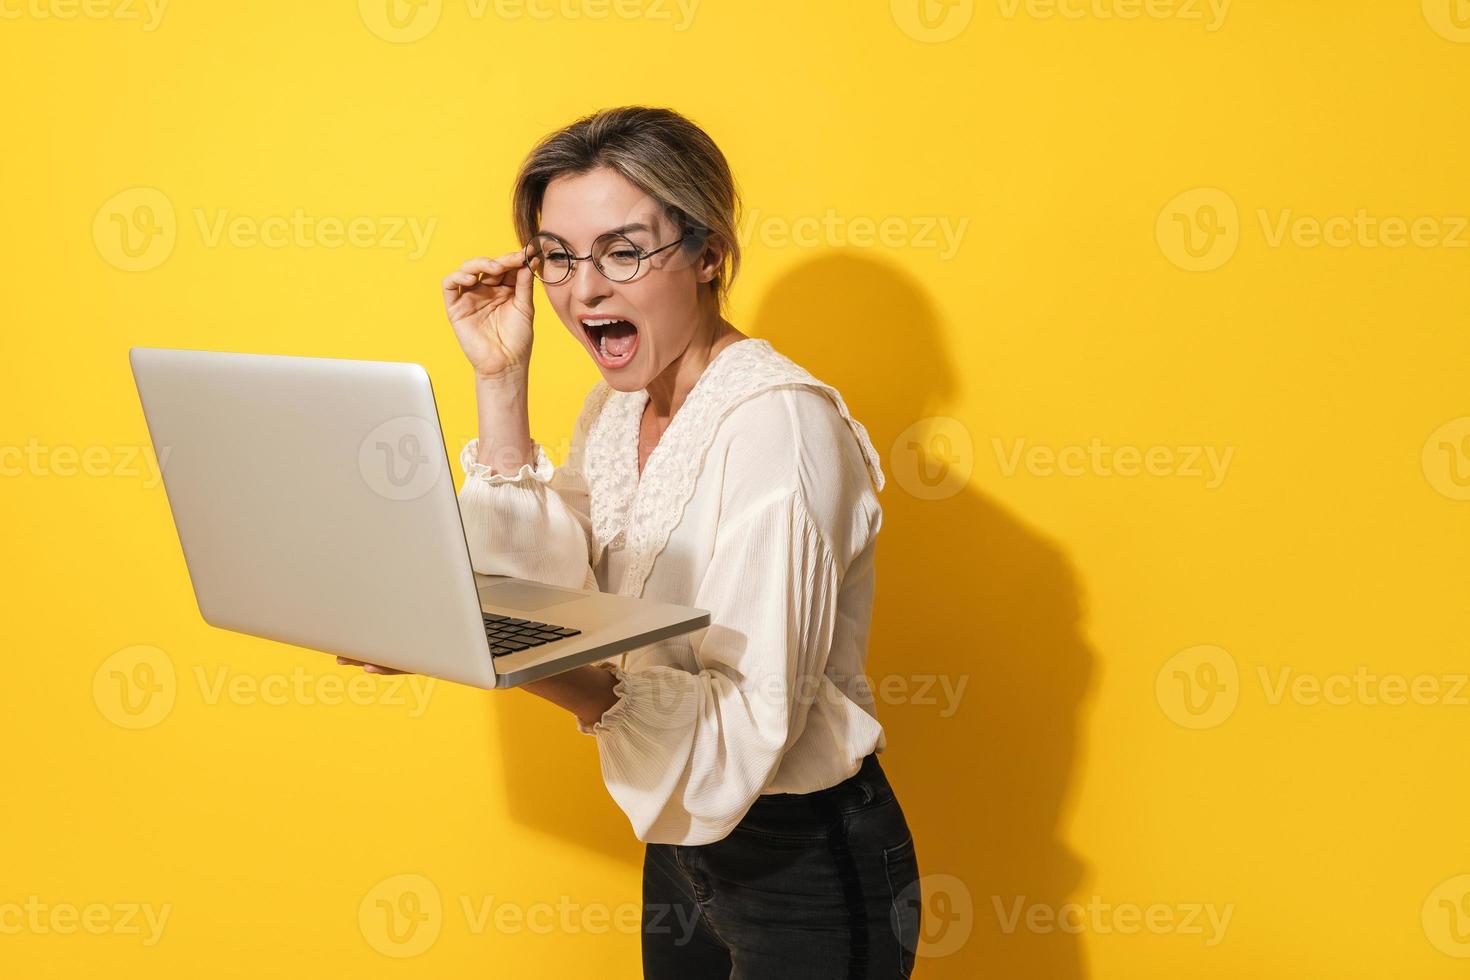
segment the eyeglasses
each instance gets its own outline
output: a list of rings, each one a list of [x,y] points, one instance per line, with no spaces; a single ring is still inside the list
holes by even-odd
[[[528,263],[534,275],[547,285],[561,284],[571,276],[576,262],[590,259],[602,275],[614,282],[625,282],[634,278],[640,270],[643,261],[681,243],[692,235],[688,231],[672,242],[650,251],[645,250],[621,233],[607,233],[594,240],[591,251],[585,256],[576,256],[567,244],[550,233],[540,232],[526,246]]]

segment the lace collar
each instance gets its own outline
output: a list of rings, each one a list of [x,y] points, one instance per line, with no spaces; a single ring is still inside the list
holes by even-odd
[[[646,462],[640,479],[637,466],[638,433],[648,391],[618,392],[601,379],[589,394],[584,410],[587,435],[583,466],[590,494],[591,520],[598,554],[625,534],[629,551],[625,578],[618,589],[622,595],[641,596],[647,578],[692,495],[703,460],[724,417],[745,399],[771,388],[796,385],[816,387],[829,395],[852,430],[862,450],[875,488],[881,491],[885,482],[879,458],[864,427],[852,416],[837,389],[821,382],[762,338],[747,338],[722,349],[699,377]]]

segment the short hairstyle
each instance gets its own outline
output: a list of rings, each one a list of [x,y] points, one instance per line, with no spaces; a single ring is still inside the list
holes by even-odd
[[[726,158],[708,134],[688,118],[668,108],[628,106],[596,111],[544,137],[526,157],[516,177],[512,194],[514,226],[521,243],[527,243],[538,231],[545,189],[552,179],[565,175],[579,175],[601,167],[612,169],[661,204],[668,218],[701,249],[711,240],[722,246],[723,260],[717,276],[708,284],[723,309],[741,262],[737,228],[740,206],[739,192]]]

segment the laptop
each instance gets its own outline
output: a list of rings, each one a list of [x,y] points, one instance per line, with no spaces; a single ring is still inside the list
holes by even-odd
[[[708,610],[473,571],[429,374],[418,364],[133,347],[131,365],[199,611],[205,621],[216,627],[487,689],[512,687],[709,626]]]

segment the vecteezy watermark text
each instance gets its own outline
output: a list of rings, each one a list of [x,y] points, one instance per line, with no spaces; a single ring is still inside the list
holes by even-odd
[[[463,15],[474,22],[492,18],[501,22],[531,21],[536,22],[559,21],[564,22],[621,20],[668,24],[676,34],[687,31],[692,25],[701,0],[463,0]],[[434,31],[441,20],[446,4],[443,0],[358,0],[359,16],[368,30],[381,39],[397,45],[419,41]]]
[[[476,937],[492,931],[498,934],[568,935],[577,934],[668,934],[675,945],[683,946],[692,940],[699,910],[691,906],[658,904],[582,902],[562,894],[553,901],[515,901],[492,895],[476,895],[458,894],[456,904],[466,933]],[[447,912],[444,898],[435,882],[423,874],[407,873],[389,876],[374,884],[358,902],[358,928],[369,946],[379,953],[392,958],[408,958],[422,954],[432,947],[453,917]]]
[[[207,707],[270,708],[297,706],[309,708],[376,707],[405,710],[409,718],[417,719],[425,715],[438,679],[414,674],[375,676],[359,672],[311,673],[299,664],[289,671],[260,674],[240,672],[224,666],[209,669],[197,664],[191,671],[200,702]],[[122,728],[136,730],[154,727],[170,716],[181,693],[187,690],[171,657],[158,647],[139,645],[118,650],[104,660],[93,674],[93,698],[102,716]]]
[[[424,257],[438,223],[437,217],[387,214],[340,215],[312,213],[299,206],[285,212],[269,214],[242,213],[227,207],[192,207],[190,214],[201,245],[207,248],[327,249],[353,248],[404,252],[411,262]],[[102,204],[93,219],[93,241],[104,261],[125,272],[143,272],[159,267],[172,255],[179,237],[181,223],[172,200],[158,188],[140,186],[122,190]]]
[[[1009,447],[1000,437],[992,437],[992,445],[1002,473],[1009,478],[1024,470],[1028,475],[1042,477],[1057,475],[1068,477],[1164,477],[1202,480],[1206,489],[1217,489],[1224,481],[1234,454],[1234,447],[1219,447],[1208,445],[1109,446],[1095,436],[1085,445],[1050,446],[1029,444],[1025,438],[1016,438]]]
[[[37,478],[106,477],[127,479],[141,477],[143,487],[150,489],[159,486],[172,447],[165,447],[156,457],[150,446],[126,445],[95,445],[85,446],[63,445],[47,445],[32,437],[23,445],[0,445],[0,478],[33,477]]]
[[[144,33],[158,29],[170,0],[0,0],[0,20],[19,20],[24,19],[70,21],[80,19],[96,21],[108,20],[126,23],[138,23]]]
[[[140,937],[142,946],[152,947],[160,941],[173,908],[172,903],[102,902],[75,903],[66,901],[54,902],[44,901],[39,895],[31,894],[22,901],[0,901],[0,935],[72,935],[76,934],[134,936]]]
[[[841,215],[831,207],[820,215],[785,216],[764,214],[758,209],[750,210],[736,235],[743,247],[754,241],[765,248],[872,248],[909,249],[935,252],[941,261],[949,261],[959,252],[970,221],[969,217],[888,215],[883,217]]]
[[[1057,905],[1028,901],[1027,896],[1015,896],[1006,900],[997,895],[991,898],[1001,930],[1008,935],[1021,930],[1037,934],[1060,932],[1072,934],[1091,933],[1098,935],[1177,935],[1202,937],[1205,946],[1212,947],[1223,941],[1235,911],[1235,904],[1154,902],[1146,905],[1127,902],[1110,903],[1095,895],[1084,902],[1070,902]]]

